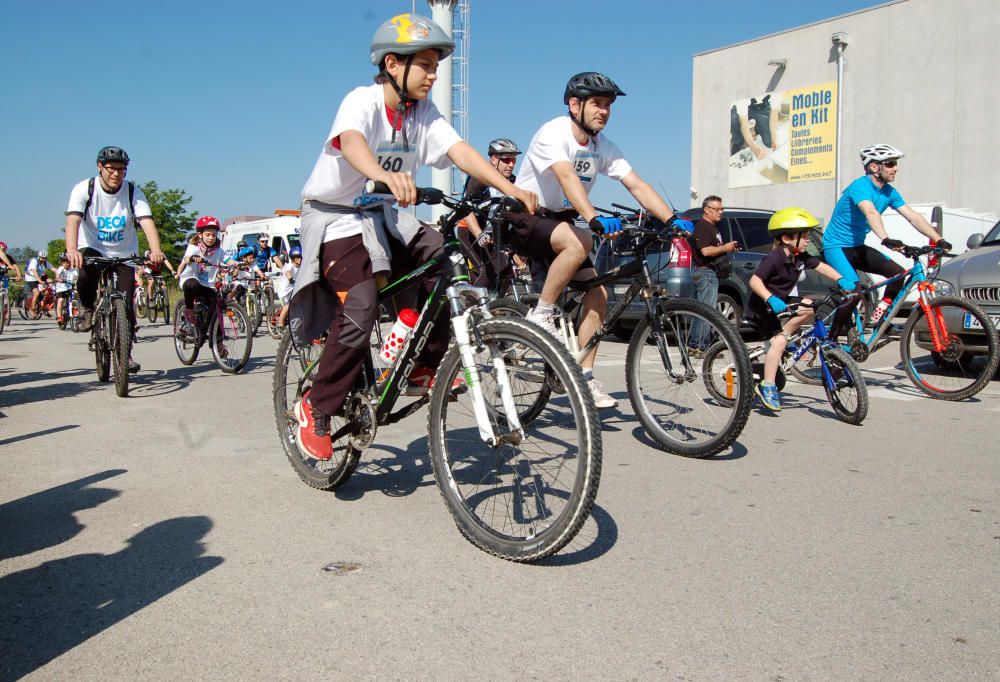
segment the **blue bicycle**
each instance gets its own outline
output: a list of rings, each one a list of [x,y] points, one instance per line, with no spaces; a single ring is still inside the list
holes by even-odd
[[[995,327],[986,312],[977,304],[956,294],[950,284],[936,278],[941,258],[950,256],[935,246],[904,246],[901,253],[913,261],[913,267],[896,276],[879,282],[860,293],[876,292],[889,283],[903,279],[903,287],[882,318],[872,327],[863,311],[854,309],[852,326],[847,332],[847,347],[856,362],[864,362],[871,354],[898,338],[903,369],[915,386],[930,397],[952,401],[965,399],[975,395],[989,384],[1000,362],[1000,345]],[[919,297],[909,311],[905,325],[901,329],[891,322],[901,308],[907,296],[916,287]],[[928,262],[926,268],[923,261],[926,256]]]
[[[795,315],[800,308],[810,308],[817,312],[821,307],[832,305],[835,309],[822,318],[817,317],[813,325],[800,330],[790,337],[775,380],[779,391],[784,390],[787,374],[791,373],[805,383],[822,385],[836,416],[843,421],[858,426],[867,416],[869,401],[867,389],[857,362],[828,335],[828,326],[836,309],[847,300],[835,292],[816,302],[798,302],[790,304],[787,310],[779,315],[779,319],[786,319]],[[723,343],[715,343],[706,350],[702,366],[703,380],[708,391],[719,404],[729,407],[735,404],[733,397],[739,395],[735,369],[730,350]],[[755,384],[763,378],[763,366],[769,343],[765,342],[747,347]]]

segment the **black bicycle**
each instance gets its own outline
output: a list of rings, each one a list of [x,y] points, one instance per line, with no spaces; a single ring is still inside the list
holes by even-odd
[[[133,340],[133,330],[126,311],[131,303],[117,288],[118,276],[114,266],[123,265],[142,265],[146,259],[138,257],[120,258],[116,257],[108,258],[96,256],[86,256],[85,263],[100,265],[97,300],[93,313],[93,322],[89,347],[95,354],[96,368],[99,381],[106,382],[113,375],[116,392],[119,397],[127,397],[129,388],[129,365]]]
[[[482,550],[512,561],[532,561],[555,553],[571,541],[587,519],[598,489],[601,467],[601,430],[592,398],[578,366],[561,345],[537,327],[521,320],[493,318],[487,306],[486,290],[471,286],[465,260],[453,236],[456,222],[478,207],[446,197],[435,189],[419,189],[418,204],[443,203],[453,211],[439,221],[447,242],[443,253],[380,290],[379,300],[388,305],[396,296],[430,279],[435,283],[416,324],[393,365],[380,373],[371,352],[341,414],[332,417],[332,459],[316,460],[300,450],[296,442],[297,421],[293,408],[310,387],[323,347],[323,338],[300,347],[286,330],[277,351],[273,388],[274,410],[281,443],[295,471],[309,486],[329,490],[342,485],[357,467],[361,453],[374,442],[378,427],[395,423],[429,403],[428,442],[435,478],[446,504],[463,536]],[[439,365],[431,393],[395,411],[395,405],[438,316],[448,311],[455,341]],[[566,393],[552,401],[539,394],[538,387],[549,374],[566,386]],[[388,188],[373,186],[370,191],[388,192]],[[456,378],[463,389],[455,390]]]
[[[643,212],[630,209],[626,212],[597,209],[623,219],[623,238],[632,239],[633,246],[628,251],[636,258],[594,279],[570,283],[570,292],[564,296],[556,325],[562,341],[578,360],[582,360],[611,331],[633,300],[640,295],[646,306],[646,317],[639,321],[632,335],[626,357],[626,382],[630,402],[646,433],[661,449],[678,455],[703,458],[716,454],[735,442],[747,422],[752,404],[751,371],[744,343],[733,325],[716,309],[689,298],[673,297],[655,283],[645,254],[657,241],[670,245],[675,237],[687,235],[683,230],[646,227],[648,220]],[[582,314],[582,295],[590,289],[623,281],[630,282],[629,287],[585,346],[580,346],[575,332]],[[716,344],[726,349],[734,360],[731,394],[725,405],[705,387],[701,348]],[[524,315],[528,309],[527,302],[508,298],[495,301],[492,306],[499,314]],[[542,392],[562,390],[557,382],[549,381]]]
[[[170,324],[170,311],[169,296],[163,275],[153,275],[152,278],[153,283],[152,294],[147,303],[147,318],[152,323],[156,323],[159,313],[162,312],[164,324]]]

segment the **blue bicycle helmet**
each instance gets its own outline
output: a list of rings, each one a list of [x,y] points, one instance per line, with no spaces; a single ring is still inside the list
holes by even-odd
[[[294,245],[289,250],[289,257],[293,259],[302,257],[302,250],[300,245]]]
[[[251,256],[255,255],[254,249],[249,247],[245,247],[240,249],[237,255],[239,259],[245,258],[247,256]]]

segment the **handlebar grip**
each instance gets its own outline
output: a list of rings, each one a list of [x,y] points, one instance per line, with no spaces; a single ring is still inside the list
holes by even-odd
[[[444,192],[436,188],[431,187],[425,188],[418,187],[416,202],[418,204],[434,205],[442,203],[444,198]],[[391,189],[383,182],[371,180],[367,180],[364,187],[365,192],[369,194],[392,194]]]

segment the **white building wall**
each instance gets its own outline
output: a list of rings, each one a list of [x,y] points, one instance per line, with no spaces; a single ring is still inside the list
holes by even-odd
[[[862,174],[858,152],[864,146],[878,142],[891,143],[907,153],[894,184],[910,204],[936,202],[1000,214],[1000,86],[1000,0],[902,0],[696,56],[693,63],[692,206],[710,194],[719,194],[729,206],[777,209],[789,205],[801,205],[826,220],[836,200],[833,179],[728,189],[730,106],[737,99],[837,80],[837,64],[831,37],[836,31],[849,33],[843,89],[841,187]],[[787,65],[782,74],[767,61],[786,58]]]

